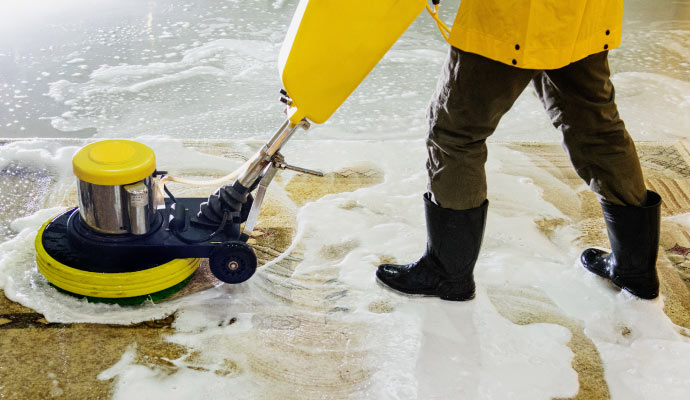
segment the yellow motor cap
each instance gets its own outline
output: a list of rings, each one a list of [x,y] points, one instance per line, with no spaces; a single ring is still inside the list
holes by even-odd
[[[84,146],[73,158],[73,172],[78,179],[90,183],[100,185],[125,185],[140,181],[152,175],[156,168],[155,163],[155,155],[152,149],[145,145],[134,141],[126,140],[104,140]]]

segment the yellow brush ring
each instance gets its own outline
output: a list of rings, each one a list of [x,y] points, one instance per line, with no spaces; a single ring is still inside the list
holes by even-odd
[[[49,282],[66,291],[90,297],[111,298],[122,298],[139,296],[154,293],[171,287],[183,281],[194,273],[201,262],[200,258],[186,259],[175,259],[171,261],[149,269],[139,271],[122,273],[102,273],[79,270],[62,264],[49,255],[43,246],[42,241],[43,232],[52,219],[44,224],[38,232],[35,240],[36,260],[39,271]]]

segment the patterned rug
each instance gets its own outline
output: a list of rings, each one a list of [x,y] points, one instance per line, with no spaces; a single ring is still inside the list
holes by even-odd
[[[110,398],[111,382],[96,379],[98,374],[118,361],[129,344],[137,342],[137,363],[172,374],[181,367],[170,362],[187,354],[184,346],[165,341],[163,337],[173,332],[174,315],[164,319],[127,326],[49,323],[43,316],[8,300],[0,295],[0,397],[28,399],[53,397],[103,399]],[[690,145],[686,142],[673,143],[638,143],[638,148],[648,187],[662,195],[662,229],[658,265],[665,312],[676,325],[690,329],[690,217],[683,216],[690,212]],[[266,294],[296,309],[293,317],[276,317],[269,313],[255,321],[258,327],[275,333],[289,326],[285,334],[260,335],[253,339],[261,341],[267,350],[251,367],[255,373],[270,375],[277,370],[288,371],[294,367],[289,357],[277,357],[296,351],[288,344],[296,335],[311,341],[315,332],[350,332],[353,327],[328,325],[309,316],[314,312],[330,313],[345,312],[339,300],[347,295],[347,288],[338,282],[338,270],[321,270],[319,274],[294,278],[292,274],[301,260],[302,250],[298,245],[284,258],[253,278]],[[342,193],[377,184],[383,180],[383,173],[373,165],[362,164],[347,167],[328,174],[324,179],[300,174],[286,183],[277,178],[279,193],[269,191],[259,224],[250,241],[262,264],[279,257],[290,245],[297,230],[297,207],[332,193]],[[568,317],[547,295],[532,287],[488,287],[489,298],[500,314],[517,325],[548,323],[561,325],[571,331],[572,368],[578,373],[580,390],[575,399],[609,399],[610,395],[597,347],[585,333],[581,322]],[[570,198],[565,189],[583,186],[559,144],[529,143],[500,144],[523,154],[529,162],[529,177],[543,189],[543,197],[558,207],[579,230],[581,246],[608,246],[601,211],[592,193],[579,190],[581,198]],[[322,371],[339,371],[339,375],[295,376],[296,381],[277,384],[278,389],[298,385],[308,397],[327,387],[332,398],[344,397],[352,387],[366,381],[370,372],[356,369],[339,370],[338,349],[333,349],[332,359],[322,361]],[[27,214],[49,202],[51,179],[39,170],[28,170],[21,165],[3,171],[0,189],[4,193],[24,181],[27,175],[42,186],[33,186],[32,205],[0,215],[0,228],[7,229],[11,213]],[[240,152],[230,144],[187,142],[186,146],[201,152],[242,160],[251,149]],[[218,284],[204,263],[187,287],[177,294],[175,298],[198,292]],[[321,249],[321,258],[336,261],[343,258],[356,243],[345,242]],[[561,219],[539,219],[536,224],[547,235],[567,222]],[[369,310],[378,313],[392,313],[393,307],[385,300],[370,303]],[[224,376],[237,373],[239,366],[227,364],[212,372]],[[203,195],[207,190],[173,188],[180,196]],[[631,336],[630,328],[622,326],[621,337]],[[216,174],[201,170],[195,172],[200,178]],[[547,184],[555,176],[564,186]],[[76,194],[72,191],[61,195],[71,199]],[[381,254],[380,260],[394,261]],[[196,171],[184,171],[188,177]],[[353,203],[342,207],[358,207]]]

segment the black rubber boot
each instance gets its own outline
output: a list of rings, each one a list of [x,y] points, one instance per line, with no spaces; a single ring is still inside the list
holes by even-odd
[[[457,211],[443,208],[433,203],[428,192],[424,197],[427,232],[427,248],[425,253],[417,262],[406,265],[383,264],[379,266],[376,274],[379,281],[391,288],[407,294],[438,296],[444,300],[461,301],[474,299],[475,289],[473,270],[482,242],[487,213],[488,199],[478,208]]]
[[[638,297],[645,299],[655,299],[659,293],[659,282],[656,269],[657,251],[659,241],[660,221],[660,211],[661,197],[656,193],[648,190],[645,205],[640,207],[626,206],[618,206],[602,203],[602,207],[612,252],[610,254],[597,249],[589,248],[582,253],[581,262],[584,268],[612,282],[619,287]]]

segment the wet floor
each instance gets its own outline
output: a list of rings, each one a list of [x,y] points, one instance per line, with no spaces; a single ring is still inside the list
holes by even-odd
[[[491,206],[482,254],[476,267],[477,299],[461,304],[399,296],[378,286],[372,276],[379,263],[414,261],[424,249],[424,224],[420,196],[425,188],[424,112],[447,49],[428,16],[421,16],[329,123],[298,134],[283,152],[290,163],[327,172],[324,179],[282,171],[272,185],[258,224],[250,240],[262,266],[249,282],[232,286],[217,282],[204,262],[185,289],[165,302],[132,307],[92,304],[59,293],[37,272],[32,242],[41,223],[77,201],[70,158],[88,139],[118,137],[140,140],[156,150],[158,167],[183,177],[219,177],[236,168],[257,149],[283,118],[276,64],[278,50],[297,0],[93,1],[87,9],[78,1],[29,0],[0,6],[0,139],[0,194],[0,370],[0,399],[210,398],[363,399],[501,398],[522,399],[686,399],[690,385],[690,218],[690,0],[625,1],[623,45],[609,54],[620,112],[637,145],[648,187],[662,195],[662,230],[658,264],[663,298],[652,303],[634,300],[577,266],[579,251],[589,246],[608,246],[600,208],[572,170],[556,133],[530,89],[525,91],[492,138],[488,168]],[[206,197],[213,189],[170,185],[177,195]],[[450,22],[458,0],[443,1],[444,17]]]
[[[0,393],[7,398],[138,398],[162,393],[171,398],[189,398],[199,393],[210,398],[241,391],[239,398],[441,398],[458,394],[480,399],[487,388],[472,375],[472,363],[495,358],[509,369],[568,368],[553,378],[562,386],[574,378],[569,390],[530,390],[527,384],[508,383],[489,392],[499,396],[517,389],[523,398],[543,398],[545,392],[560,398],[603,399],[620,397],[621,386],[614,370],[606,372],[610,357],[601,356],[608,343],[624,348],[646,337],[647,326],[634,318],[619,318],[610,322],[613,336],[603,338],[553,291],[561,284],[523,283],[509,275],[494,276],[495,264],[478,263],[479,298],[460,307],[435,300],[417,300],[389,293],[370,282],[378,262],[401,261],[399,252],[375,251],[361,261],[353,260],[367,236],[355,237],[350,229],[339,231],[331,223],[347,223],[339,214],[314,220],[303,211],[332,201],[342,215],[379,212],[355,193],[379,188],[392,173],[376,162],[345,162],[322,178],[287,173],[276,180],[251,243],[264,266],[246,285],[221,285],[203,265],[188,286],[167,302],[129,311],[93,308],[58,293],[36,293],[32,290],[49,290],[34,270],[25,288],[21,282],[26,273],[10,273],[12,297],[45,311],[47,316],[3,298],[0,303],[0,383]],[[661,313],[679,337],[690,337],[690,279],[687,274],[690,249],[690,225],[673,219],[690,212],[689,156],[687,143],[640,143],[638,147],[649,186],[664,196],[659,268],[664,299]],[[558,218],[538,213],[529,217],[546,240],[557,244],[570,237],[578,248],[593,245],[607,246],[594,196],[586,191],[573,198],[573,190],[581,186],[558,144],[492,144],[492,153],[511,154],[511,170],[494,176],[516,175],[537,185],[543,198],[561,211]],[[33,193],[33,200],[43,207],[72,203],[74,194],[63,188],[64,197],[50,196],[57,180],[44,170],[16,167],[5,178],[3,192],[29,178],[46,184]],[[519,328],[556,327],[564,329],[526,335],[562,344],[543,354],[530,339],[512,354],[485,346],[515,346],[481,332],[482,327],[505,334]],[[597,289],[584,292],[601,300],[605,310],[615,306],[622,314],[634,312],[639,302],[615,298],[615,290],[582,275],[573,266],[555,275],[554,279],[575,279]],[[497,191],[484,253],[488,259],[515,240],[504,236],[515,234],[499,217],[510,212]],[[198,153],[240,159],[259,143],[250,143],[239,149],[235,144],[188,142],[184,147]],[[65,322],[86,317],[107,322],[95,309],[123,319],[136,317],[142,322],[101,324]],[[5,239],[19,240],[28,232],[11,223],[13,209],[0,214],[15,231]],[[14,260],[25,260],[24,268],[33,269],[30,247]],[[305,145],[305,155],[324,149],[323,145]],[[175,187],[183,195],[199,195],[200,191]],[[167,315],[155,315],[167,305],[174,305]],[[684,362],[667,353],[665,363]],[[493,309],[498,322],[484,321]],[[4,251],[23,252],[20,248],[5,245]],[[41,295],[60,305],[39,302]],[[461,328],[451,326],[465,321],[471,324]],[[49,148],[52,142],[44,140],[39,147]],[[527,382],[542,375],[525,375]],[[377,143],[369,151],[382,151]],[[548,271],[548,260],[540,267]],[[564,351],[564,359],[553,356]],[[529,356],[526,364],[518,357]],[[7,145],[25,147],[21,142]]]
[[[85,7],[78,0],[63,0],[59,4],[45,0],[21,1],[0,4],[0,137],[64,137],[165,135],[180,138],[263,138],[282,122],[282,104],[277,100],[280,87],[276,65],[278,50],[298,0],[224,1],[220,0],[174,1],[98,0]],[[329,123],[313,131],[314,139],[335,138],[350,140],[419,137],[419,127],[424,125],[424,110],[433,90],[447,48],[430,17],[422,15]],[[611,53],[612,73],[652,73],[687,82],[690,78],[690,3],[686,0],[629,0],[625,2],[623,45]],[[508,114],[499,131],[503,140],[546,140],[549,136],[541,130],[514,127],[549,127],[541,111],[525,98],[517,102],[529,104]],[[446,21],[451,22],[459,0],[445,0],[441,10]]]

